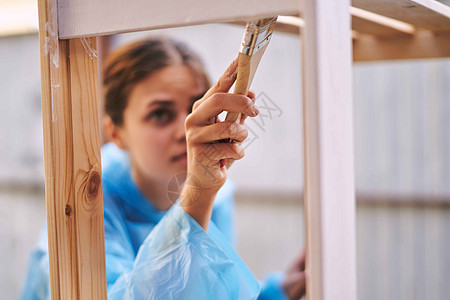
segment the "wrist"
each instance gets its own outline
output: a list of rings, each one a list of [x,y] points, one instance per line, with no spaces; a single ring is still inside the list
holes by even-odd
[[[204,189],[200,187],[193,185],[185,184],[182,189],[181,194],[180,192],[179,202],[182,208],[206,231],[207,231],[212,212],[214,201],[217,191]]]

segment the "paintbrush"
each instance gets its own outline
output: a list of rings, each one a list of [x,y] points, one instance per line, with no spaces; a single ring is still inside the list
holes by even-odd
[[[234,94],[238,94],[247,95],[249,91],[250,87],[260,61],[271,38],[277,18],[277,17],[266,18],[248,22],[246,28],[238,56],[238,65],[237,76],[235,85]],[[232,112],[228,112],[224,121],[236,122],[240,122],[241,113]],[[221,168],[226,165],[227,159],[220,159],[220,166]],[[235,141],[229,139],[225,139],[220,141],[231,143]]]
[[[260,61],[270,41],[277,18],[278,17],[271,17],[248,22],[246,28],[242,41],[238,57],[238,69],[236,82],[234,92],[234,94],[238,94],[247,95],[249,91],[250,87]],[[228,112],[225,119],[226,121],[235,122],[240,122],[241,113]]]

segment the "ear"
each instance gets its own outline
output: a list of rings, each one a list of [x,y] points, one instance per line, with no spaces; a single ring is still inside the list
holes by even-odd
[[[103,126],[105,134],[109,141],[111,141],[117,146],[121,149],[126,150],[126,144],[123,138],[123,128],[115,124],[109,116],[105,116],[103,119]]]

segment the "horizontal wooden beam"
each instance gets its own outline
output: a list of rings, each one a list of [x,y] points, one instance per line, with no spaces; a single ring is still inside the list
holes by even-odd
[[[353,62],[409,59],[438,58],[450,57],[450,32],[435,33],[425,30],[418,30],[414,36],[391,39],[378,38],[370,35],[359,35],[353,42]]]
[[[153,0],[136,0],[131,2],[116,0],[80,0],[76,1],[64,0],[58,0],[59,38],[64,39],[78,37],[97,36],[127,32],[220,22],[246,21],[251,18],[265,17],[275,15],[298,15],[302,0],[249,0],[245,1],[237,0],[200,0],[186,1],[168,0],[164,2]],[[450,30],[450,7],[433,0],[352,0],[352,6],[386,17],[402,21],[418,27],[435,31]],[[369,33],[379,33],[383,35],[402,32],[381,24],[367,23],[367,19],[354,15],[353,23],[358,24],[354,29]]]
[[[132,1],[112,0],[80,0],[76,1],[66,0],[58,0],[59,38],[64,39],[78,37],[97,36],[127,32],[201,24],[216,22],[239,21],[276,15],[295,15],[299,13],[300,0],[243,0],[194,0],[188,1],[168,0],[164,1],[154,0],[136,0]]]
[[[352,0],[352,6],[395,19],[403,21],[418,27],[435,31],[440,30],[450,30],[450,7],[434,0]]]
[[[305,26],[304,25],[304,21],[302,18],[294,16],[278,16],[278,17],[274,30],[276,32],[282,32],[287,33],[294,34],[298,35],[300,32],[300,28]],[[247,23],[246,21],[235,21],[233,22],[227,22],[224,24],[229,24],[233,25],[244,26],[245,27]]]
[[[410,59],[439,58],[445,58],[450,57],[450,31],[445,31],[432,32],[427,30],[415,29],[414,34],[410,34],[396,30],[383,29],[385,34],[374,35],[372,34],[365,34],[360,31],[356,31],[355,28],[352,33],[353,37],[353,62],[359,62]],[[277,23],[275,30],[287,33],[299,34],[304,24],[304,20],[298,17],[281,17]],[[232,24],[245,25],[245,22],[235,22]],[[371,22],[365,18],[364,22]],[[382,26],[374,24],[369,26]],[[352,22],[355,19],[353,15]]]
[[[412,26],[403,22],[380,16],[373,17],[368,14],[375,14],[352,7],[350,7],[350,12],[352,15],[352,36],[355,40],[359,33],[363,33],[372,34],[381,37],[390,37],[388,38],[411,36],[416,32],[416,29]],[[275,31],[295,34],[299,34],[299,32],[304,25],[304,20],[297,16],[279,16],[275,27]],[[242,22],[233,22],[231,23],[245,26],[246,22],[240,21]]]
[[[401,37],[410,36],[415,33],[415,27],[409,24],[390,18],[380,15],[364,10],[354,7],[350,7],[350,11],[352,15],[352,29],[360,33],[364,33],[371,34],[375,35],[379,37]]]

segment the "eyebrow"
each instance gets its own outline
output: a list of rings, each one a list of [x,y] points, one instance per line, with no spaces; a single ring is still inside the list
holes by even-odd
[[[170,106],[174,105],[174,102],[170,100],[155,100],[148,104],[148,108],[149,107],[157,105],[166,106]]]
[[[174,101],[170,100],[155,100],[148,104],[148,107],[151,107],[156,105],[167,106],[172,106],[174,105]],[[190,101],[193,102],[197,101],[198,100],[204,96],[204,95],[207,91],[204,92],[195,96],[191,97]]]

